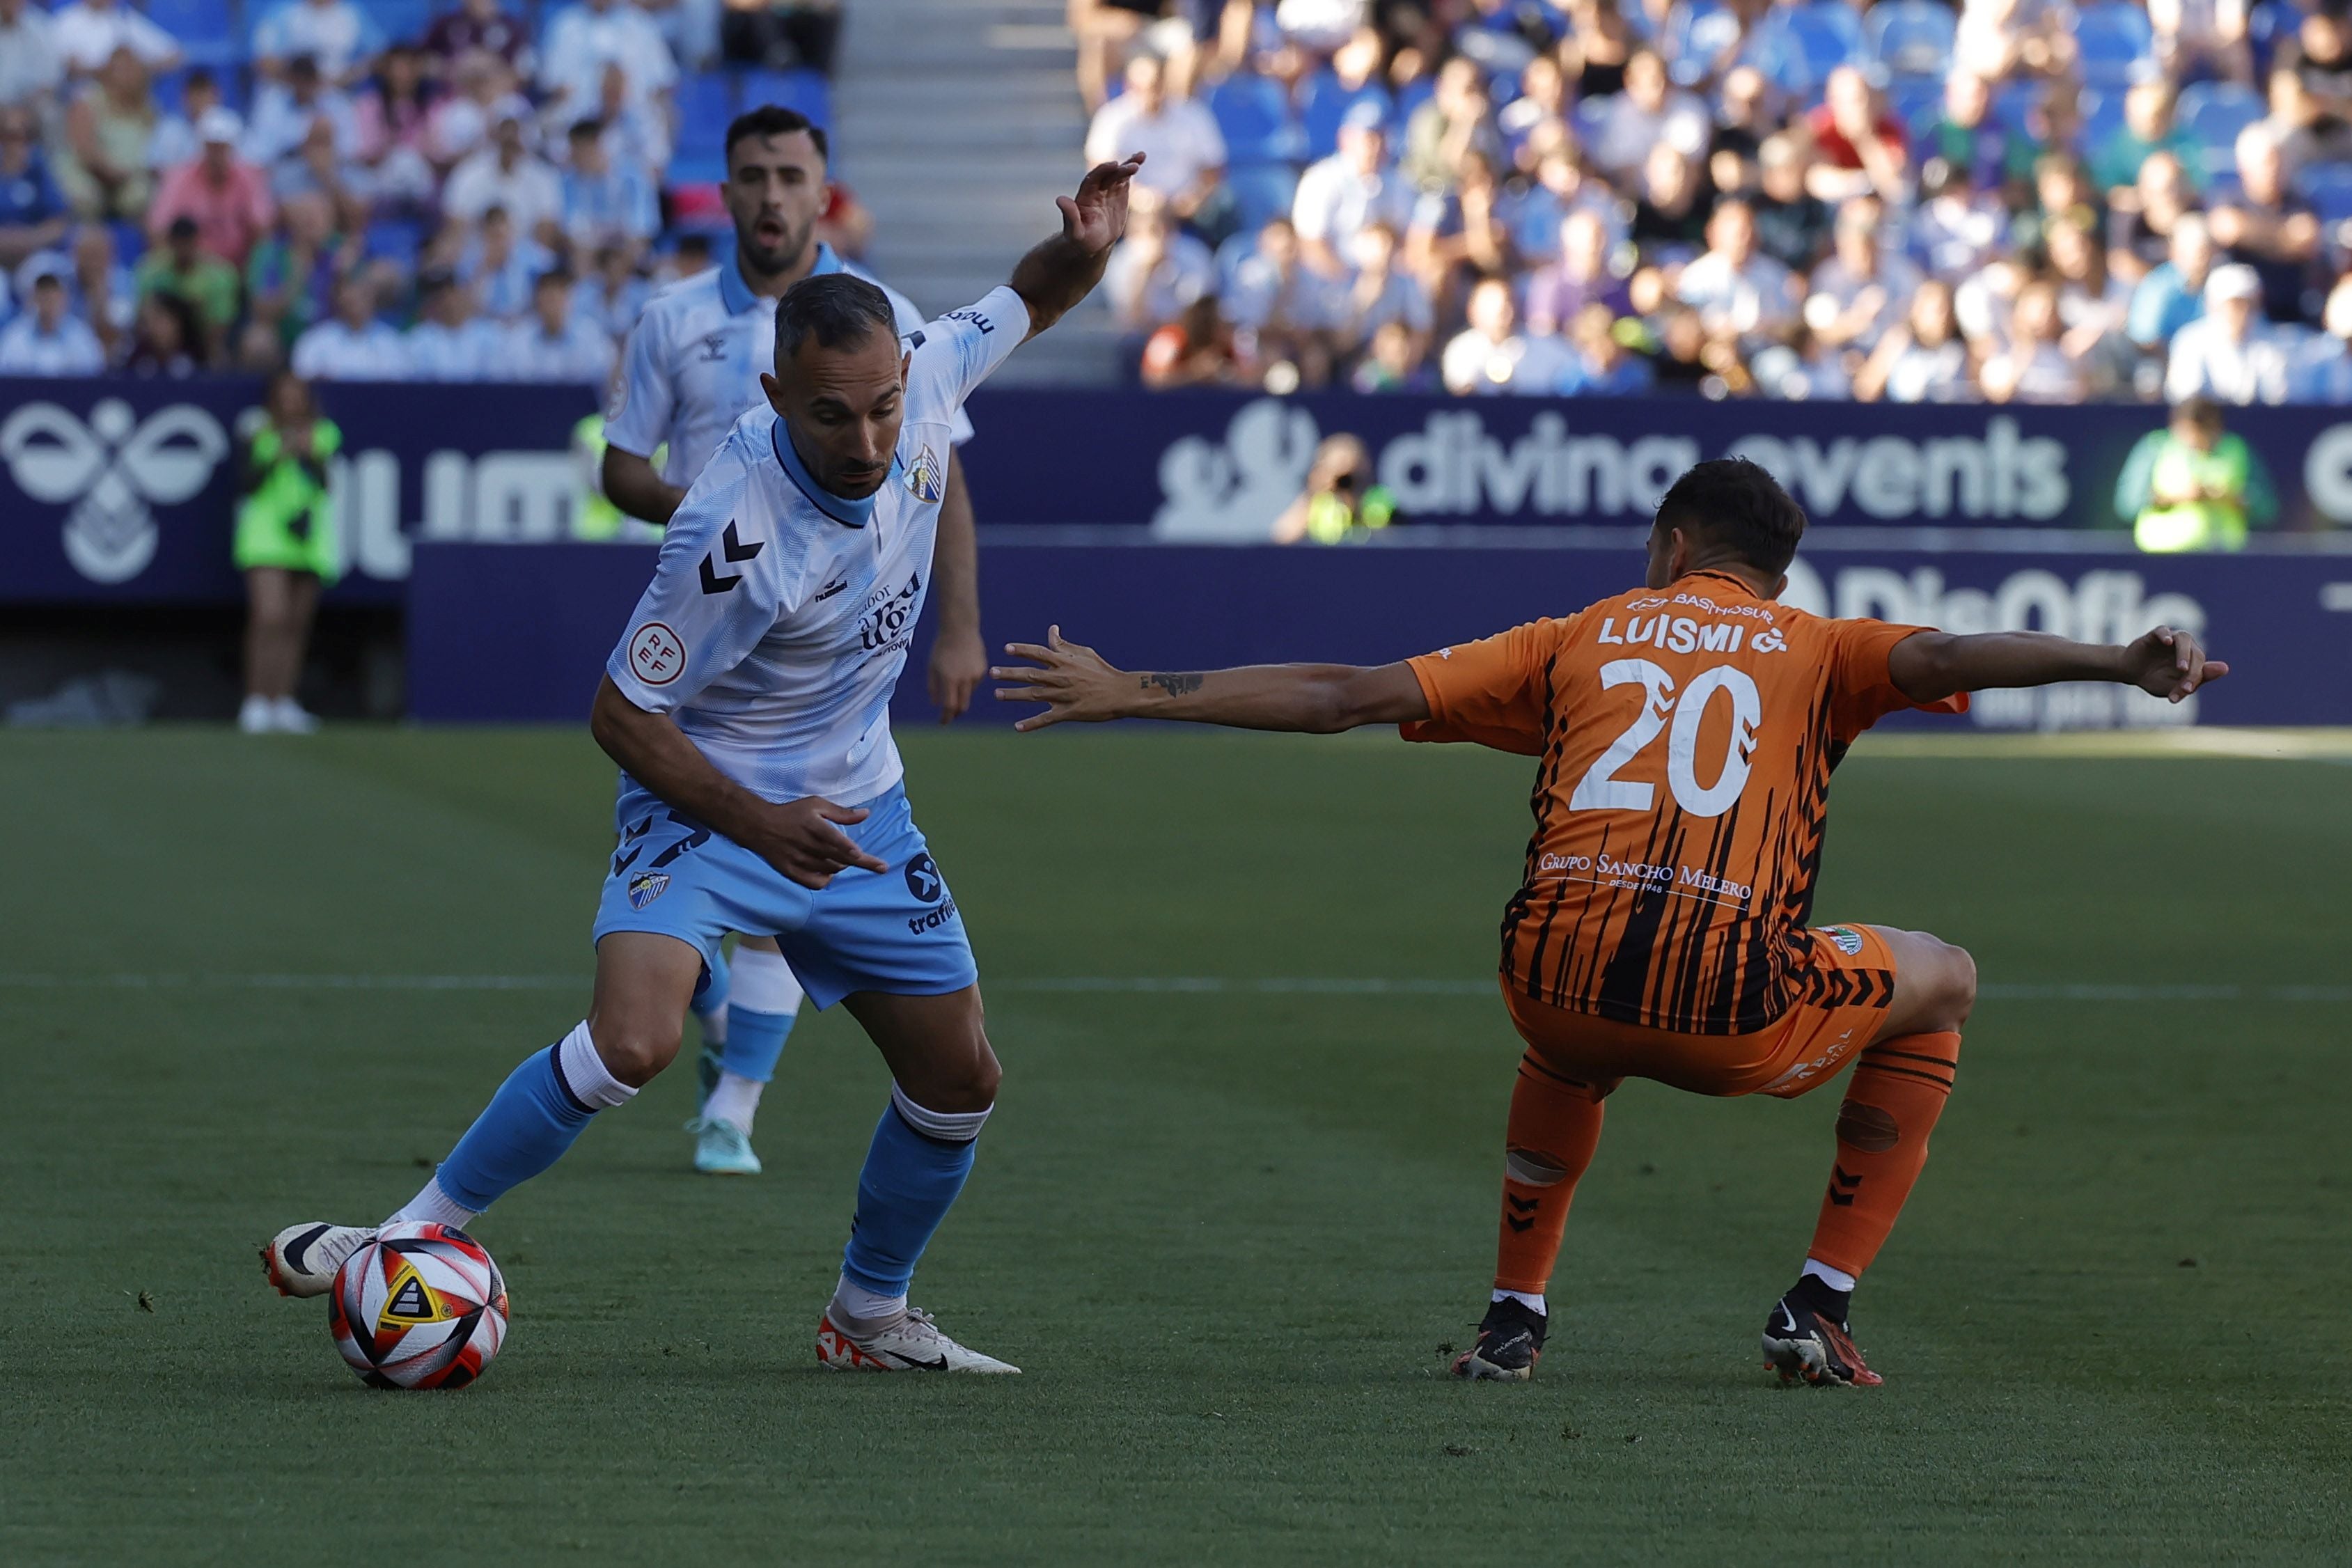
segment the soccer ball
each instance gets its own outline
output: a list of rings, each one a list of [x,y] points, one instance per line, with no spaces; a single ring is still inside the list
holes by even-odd
[[[331,1332],[342,1358],[373,1387],[460,1388],[477,1379],[498,1352],[506,1333],[509,1306],[503,1277],[485,1248],[463,1231],[436,1222],[389,1225],[348,1257],[335,1277],[330,1295]]]

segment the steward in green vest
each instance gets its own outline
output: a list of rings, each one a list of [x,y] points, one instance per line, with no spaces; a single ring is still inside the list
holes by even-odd
[[[2275,492],[2264,465],[2242,437],[2225,431],[2221,406],[2206,397],[2184,399],[2166,428],[2149,433],[2135,446],[2117,481],[2116,514],[2132,524],[2136,543],[2145,552],[2235,551],[2244,548],[2251,529],[2273,526],[2277,510]]]

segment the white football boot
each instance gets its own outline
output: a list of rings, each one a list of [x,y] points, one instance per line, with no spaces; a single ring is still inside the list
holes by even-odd
[[[321,1222],[308,1222],[288,1227],[259,1250],[262,1264],[270,1284],[284,1297],[312,1298],[328,1292],[340,1268],[352,1252],[376,1235],[375,1227],[340,1226]]]
[[[855,1336],[836,1325],[835,1313],[829,1308],[817,1331],[817,1353],[822,1365],[835,1370],[877,1372],[919,1371],[998,1374],[1018,1374],[1020,1368],[964,1347],[941,1331],[927,1311],[910,1308],[898,1321],[871,1333]]]

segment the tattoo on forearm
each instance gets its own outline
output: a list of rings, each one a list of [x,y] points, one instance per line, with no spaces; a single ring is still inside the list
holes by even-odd
[[[1140,676],[1139,689],[1149,690],[1156,688],[1171,696],[1180,696],[1195,691],[1201,688],[1204,678],[1200,672],[1151,672]]]

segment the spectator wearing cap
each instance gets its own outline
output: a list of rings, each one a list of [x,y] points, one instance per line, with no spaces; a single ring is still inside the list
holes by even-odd
[[[2249,125],[2235,141],[2234,153],[2241,190],[2239,195],[2215,205],[2209,219],[2213,239],[2231,261],[2250,266],[2261,279],[2265,312],[2275,322],[2304,318],[2304,293],[2310,286],[2321,243],[2320,225],[2312,208],[2288,188],[2286,165],[2275,135],[2266,124]]]
[[[518,68],[529,39],[522,22],[500,9],[499,0],[463,0],[458,7],[436,16],[423,36],[422,48],[434,62],[436,74],[446,75],[457,61],[473,51],[481,50],[498,58],[510,69]]]
[[[541,274],[535,281],[530,313],[506,331],[500,360],[508,378],[536,383],[586,385],[603,395],[616,360],[614,340],[594,322],[573,316],[571,308],[573,277],[559,267]]]
[[[1508,283],[1501,279],[1486,279],[1471,290],[1466,310],[1468,326],[1448,342],[1441,357],[1441,376],[1448,390],[1459,395],[1512,394],[1544,395],[1556,393],[1574,369],[1570,354],[1557,338],[1521,331]]]
[[[152,96],[148,71],[132,50],[119,48],[92,80],[81,86],[66,113],[63,152],[57,167],[58,184],[77,212],[84,217],[136,218],[143,215],[156,193],[152,153],[163,118]]]
[[[160,291],[185,300],[196,313],[215,359],[239,310],[238,271],[219,257],[203,248],[197,219],[184,215],[173,219],[165,229],[163,243],[150,247],[140,258],[133,274],[133,285],[141,299]]]
[[[37,118],[45,115],[65,79],[66,69],[51,17],[32,0],[0,0],[0,106],[24,106],[33,110]]]
[[[498,326],[476,317],[471,293],[447,268],[430,268],[419,274],[420,320],[404,334],[408,374],[415,380],[441,382],[471,382],[509,378],[515,374],[504,356],[505,334]]]
[[[1163,324],[1178,321],[1193,300],[1213,291],[1217,281],[1214,259],[1203,242],[1178,228],[1168,207],[1148,192],[1137,192],[1134,198],[1125,240],[1113,251],[1103,276],[1102,288],[1120,331],[1141,338]]]
[[[539,81],[549,97],[551,118],[561,124],[594,110],[599,101],[605,68],[617,65],[625,78],[628,101],[641,105],[668,91],[677,78],[674,55],[656,25],[630,0],[583,0],[558,12],[544,30]]]
[[[1830,72],[1825,102],[1810,112],[1806,120],[1819,155],[1809,179],[1811,190],[1825,201],[1836,203],[1862,195],[1875,195],[1888,204],[1900,204],[1909,197],[1911,183],[1906,133],[1900,119],[1883,107],[1879,95],[1860,68],[1844,65]]]
[[[75,0],[53,14],[52,38],[70,75],[89,75],[97,73],[119,48],[128,47],[152,70],[168,70],[178,64],[182,51],[168,33],[121,0]]]
[[[1218,191],[1227,162],[1227,146],[1213,115],[1202,102],[1191,98],[1171,98],[1166,89],[1166,66],[1156,55],[1139,54],[1126,65],[1124,94],[1103,104],[1095,113],[1084,142],[1088,163],[1113,163],[1133,152],[1144,152],[1147,159],[1135,178],[1136,188],[1158,194],[1176,220],[1190,222]]]
[[[1694,160],[1705,156],[1711,136],[1711,121],[1706,107],[1694,94],[1670,86],[1664,61],[1652,49],[1636,50],[1625,63],[1624,89],[1601,100],[1603,108],[1585,151],[1591,164],[1612,177],[1628,177],[1643,165],[1653,146],[1667,143]]]
[[[1337,280],[1346,275],[1343,256],[1357,232],[1373,222],[1385,222],[1402,231],[1412,219],[1414,197],[1410,184],[1389,161],[1384,113],[1375,102],[1359,102],[1344,116],[1335,153],[1310,165],[1301,176],[1293,202],[1292,225],[1307,264],[1324,278]]]
[[[411,373],[406,348],[399,332],[375,317],[376,297],[373,284],[356,274],[339,281],[334,295],[335,316],[307,330],[297,342],[290,359],[294,374],[309,381],[385,381],[404,379]]]
[[[2262,318],[2263,282],[2252,267],[2232,263],[2213,268],[2205,286],[2203,315],[2178,330],[2171,341],[2164,381],[2166,399],[2176,403],[2197,395],[2236,405],[2284,403],[2287,395],[2289,356],[2284,337]]]
[[[65,235],[68,223],[66,202],[38,145],[36,118],[28,107],[0,107],[0,267],[13,266],[33,253],[56,245]]]
[[[484,214],[480,226],[457,256],[455,269],[459,280],[473,288],[483,313],[501,322],[518,318],[529,308],[536,279],[556,264],[552,252],[527,237],[520,236],[503,207],[492,207]]]
[[[641,255],[661,227],[654,184],[639,168],[614,163],[606,143],[602,121],[591,118],[573,123],[568,134],[570,163],[561,177],[562,231],[579,255],[604,247],[620,247],[633,258]]]
[[[71,314],[64,267],[54,262],[39,266],[31,282],[29,307],[0,331],[0,374],[36,376],[85,376],[97,374],[104,368],[104,349],[90,327]]]
[[[253,47],[256,69],[268,79],[284,75],[297,58],[311,59],[327,83],[341,88],[364,76],[386,40],[372,17],[351,0],[288,0],[265,15],[254,33]]]
[[[2150,271],[2135,286],[2126,321],[2126,336],[2144,351],[2162,352],[2182,328],[2200,317],[2204,311],[2204,295],[2216,257],[2205,217],[2193,213],[2183,216],[2173,226],[2168,259]]]
[[[503,210],[519,233],[552,245],[560,235],[563,206],[562,184],[554,169],[530,149],[526,121],[521,115],[509,110],[499,114],[490,144],[470,155],[452,171],[443,189],[442,209],[449,216],[469,224],[478,224],[492,207]]]
[[[206,251],[241,268],[257,239],[270,228],[275,210],[264,172],[239,157],[237,148],[244,126],[236,112],[218,106],[205,111],[196,129],[204,147],[197,158],[165,174],[147,216],[149,232],[157,238],[166,235],[176,218],[189,217],[197,225],[199,241]]]
[[[1710,338],[1738,341],[1752,347],[1789,331],[1797,322],[1800,304],[1798,284],[1790,270],[1757,249],[1752,208],[1744,199],[1720,203],[1707,226],[1707,250],[1683,268],[1674,289],[1677,299],[1696,310]]]

